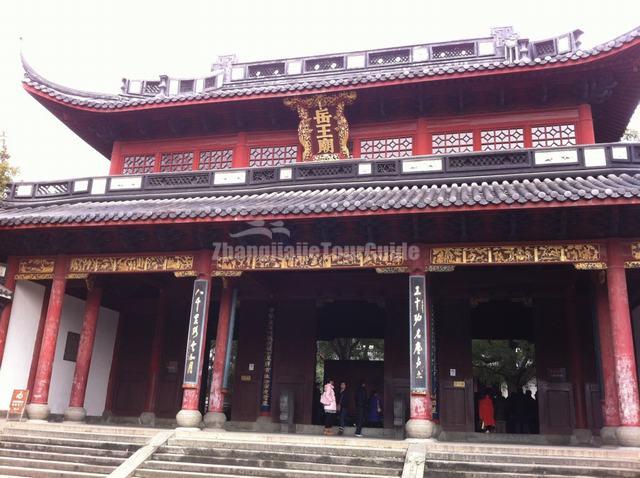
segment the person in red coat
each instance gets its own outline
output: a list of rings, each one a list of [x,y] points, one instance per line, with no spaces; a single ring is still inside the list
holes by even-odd
[[[493,432],[496,424],[494,414],[494,408],[493,401],[489,392],[485,392],[482,399],[479,402],[479,415],[481,422],[481,427],[484,432],[487,433]]]

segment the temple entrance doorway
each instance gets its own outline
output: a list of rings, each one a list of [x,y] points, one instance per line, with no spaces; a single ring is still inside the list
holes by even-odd
[[[336,394],[338,396],[341,382],[345,382],[347,387],[348,407],[345,425],[353,426],[355,422],[355,393],[360,383],[364,381],[367,392],[367,407],[365,411],[365,427],[383,427],[384,366],[385,307],[383,303],[365,300],[329,300],[318,305],[317,313],[316,360],[312,423],[317,424],[324,424],[324,414],[320,399],[322,387],[330,379],[334,381]]]
[[[476,432],[531,434],[539,433],[535,348],[532,306],[531,300],[527,298],[513,298],[496,300],[474,299],[471,304],[472,360],[474,395],[474,428]]]

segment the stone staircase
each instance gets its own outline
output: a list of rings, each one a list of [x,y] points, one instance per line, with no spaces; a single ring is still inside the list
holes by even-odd
[[[64,424],[64,430],[61,424],[5,423],[0,432],[0,476],[43,478],[66,477],[103,477],[107,475],[128,458],[157,431],[132,428]]]
[[[214,435],[200,432],[198,437],[177,435],[160,448],[135,472],[135,476],[141,478],[170,477],[217,477],[224,478],[246,476],[265,478],[269,477],[306,478],[335,477],[360,478],[401,477],[407,446],[404,442],[317,437],[319,436],[272,435],[241,433],[229,433]]]
[[[448,443],[434,443],[427,447],[424,478],[495,478],[508,477],[529,478],[533,477],[560,478],[572,477],[577,478],[640,478],[640,449],[626,448],[602,448],[488,444]]]

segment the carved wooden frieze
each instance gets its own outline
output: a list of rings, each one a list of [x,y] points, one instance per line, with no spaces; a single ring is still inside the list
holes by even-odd
[[[118,272],[122,273],[145,272],[162,272],[193,271],[195,259],[193,255],[171,255],[167,256],[157,255],[152,256],[111,256],[89,257],[74,257],[70,259],[69,274],[80,273],[111,273]]]
[[[557,245],[552,245],[489,246],[453,247],[439,247],[431,249],[431,265],[469,265],[547,263],[601,263],[602,257],[599,244],[565,244]]]

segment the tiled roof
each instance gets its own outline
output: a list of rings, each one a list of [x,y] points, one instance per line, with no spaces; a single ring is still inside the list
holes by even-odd
[[[346,88],[398,80],[407,80],[431,77],[444,77],[461,73],[470,74],[497,71],[507,71],[523,67],[532,69],[558,63],[576,63],[620,48],[640,38],[640,27],[633,30],[610,41],[586,50],[573,50],[567,53],[511,61],[493,58],[478,58],[473,61],[462,59],[454,62],[434,64],[413,62],[402,65],[395,64],[357,69],[258,79],[236,82],[225,82],[222,86],[191,93],[147,97],[124,94],[106,94],[86,92],[61,86],[47,80],[40,75],[23,60],[25,71],[25,84],[54,99],[73,105],[99,109],[119,109],[147,105],[205,101],[219,98],[240,97],[264,94],[303,93],[321,89]]]
[[[0,209],[0,227],[31,225],[115,222],[128,223],[151,220],[169,221],[176,220],[251,217],[286,215],[291,218],[345,212],[362,212],[416,210],[430,210],[468,206],[510,205],[514,207],[534,203],[559,202],[571,203],[580,200],[596,201],[615,198],[640,198],[640,174],[619,173],[605,175],[481,182],[403,186],[364,186],[298,189],[283,191],[205,195],[194,193],[190,197],[96,201],[83,200],[47,205],[6,205]]]

